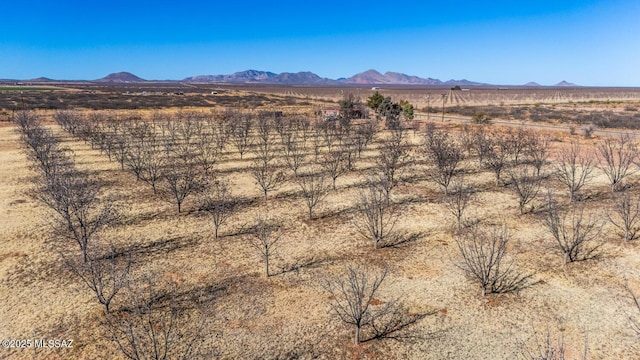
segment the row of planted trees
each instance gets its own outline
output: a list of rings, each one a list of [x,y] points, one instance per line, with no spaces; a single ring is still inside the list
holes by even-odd
[[[575,252],[590,252],[585,245],[586,239],[598,237],[582,233],[581,229],[599,229],[593,222],[602,223],[595,216],[585,220],[583,205],[579,203],[581,191],[590,180],[596,164],[609,179],[614,193],[624,189],[623,180],[636,170],[636,149],[629,136],[605,140],[598,144],[596,154],[588,153],[575,140],[551,154],[551,139],[520,128],[503,132],[489,131],[484,126],[465,126],[457,136],[428,123],[422,142],[419,146],[411,143],[407,131],[401,126],[393,126],[387,134],[379,138],[374,163],[357,200],[360,219],[354,222],[361,233],[378,247],[401,241],[394,230],[398,215],[397,207],[390,200],[392,190],[401,182],[405,173],[417,167],[415,153],[421,154],[427,164],[426,175],[444,189],[446,204],[456,217],[458,230],[463,230],[465,210],[474,191],[464,179],[464,173],[469,171],[475,159],[478,168],[488,170],[494,174],[497,185],[506,185],[516,195],[521,213],[532,211],[534,202],[546,182],[557,181],[568,190],[571,208],[568,212],[551,211],[558,208],[555,196],[549,191],[542,206],[548,209],[548,227],[568,262],[583,258]],[[250,171],[267,199],[268,191],[278,188],[287,177],[281,169],[289,167],[307,205],[311,219],[314,208],[328,193],[324,177],[331,176],[335,190],[335,180],[344,173],[355,168],[354,164],[366,146],[374,141],[376,123],[366,122],[354,126],[350,119],[339,118],[335,121],[313,123],[303,120],[285,119],[268,114],[252,115],[229,112],[217,117],[188,114],[162,125],[165,142],[165,153],[169,153],[166,138],[170,144],[195,144],[190,148],[183,145],[180,158],[197,158],[203,154],[217,153],[213,160],[201,164],[214,164],[218,162],[227,142],[232,138],[241,159],[248,148],[255,155]],[[614,225],[622,229],[626,240],[634,238],[637,227],[638,199],[624,191],[615,198],[614,212],[608,216]],[[224,200],[210,202],[202,208],[213,209],[216,231],[233,207],[228,184],[216,180],[212,197]],[[214,141],[194,140],[203,138],[202,124],[207,124]],[[213,144],[218,151],[212,152],[201,148]],[[561,231],[553,227],[559,223],[568,225]],[[148,121],[133,127],[148,127]],[[203,167],[202,173],[210,172],[211,167]],[[449,188],[453,181],[454,192],[449,195]],[[549,163],[550,154],[556,159]],[[129,160],[135,164],[146,162]]]
[[[118,245],[110,239],[109,229],[119,226],[123,214],[114,204],[113,199],[105,197],[102,181],[90,171],[81,169],[76,165],[73,151],[65,147],[56,132],[43,125],[35,113],[24,111],[15,114],[13,120],[18,126],[34,168],[38,175],[33,195],[56,215],[48,221],[52,229],[49,239],[52,250],[59,255],[65,266],[91,293],[104,310],[97,319],[107,340],[111,340],[122,355],[131,359],[189,357],[199,351],[200,332],[206,320],[203,312],[195,318],[192,311],[186,311],[182,305],[170,300],[172,295],[159,289],[157,275],[136,271],[135,244]]]
[[[610,179],[612,191],[616,192],[614,211],[609,217],[612,223],[624,230],[625,241],[635,238],[639,210],[638,199],[625,190],[624,182],[637,168],[635,146],[628,136],[606,140],[598,144],[596,154],[588,153],[577,141],[551,152],[551,139],[520,128],[503,132],[490,130],[482,126],[465,126],[458,135],[428,124],[420,145],[413,142],[403,126],[395,126],[378,136],[376,123],[340,118],[334,121],[312,123],[306,119],[280,117],[269,113],[253,114],[230,111],[216,114],[180,113],[173,116],[157,114],[148,119],[125,120],[106,115],[84,116],[76,112],[59,112],[54,117],[62,127],[99,149],[128,169],[140,180],[149,183],[155,192],[176,204],[180,213],[184,199],[195,194],[197,207],[212,214],[216,238],[220,228],[243,200],[232,194],[229,182],[218,175],[217,165],[232,157],[251,164],[243,170],[249,172],[267,201],[268,194],[290,180],[297,184],[308,208],[309,219],[313,218],[313,210],[332,189],[336,192],[336,179],[350,171],[365,172],[355,202],[353,225],[363,237],[371,241],[376,248],[395,245],[408,239],[395,229],[400,213],[400,205],[393,202],[394,189],[408,179],[407,174],[422,173],[443,188],[445,205],[456,216],[459,259],[456,263],[468,277],[479,284],[483,295],[517,290],[530,285],[533,274],[518,270],[513,259],[507,255],[511,233],[503,226],[486,226],[465,218],[465,210],[479,190],[467,179],[473,171],[488,170],[495,176],[495,186],[507,186],[516,196],[521,213],[533,212],[541,189],[557,183],[568,189],[569,210],[564,210],[553,192],[548,190],[542,202],[544,225],[555,240],[565,262],[588,259],[596,255],[599,246],[595,243],[603,223],[599,217],[584,216],[582,192],[596,166]],[[359,341],[361,328],[369,326],[374,337],[387,336],[402,328],[388,324],[417,322],[417,317],[407,317],[399,301],[389,302],[390,306],[379,312],[368,313],[369,303],[386,274],[370,279],[366,270],[351,267],[345,277],[329,280],[324,287],[333,295],[332,309],[337,317],[356,328],[355,340]],[[259,252],[265,263],[265,273],[270,276],[269,260],[279,244],[284,227],[260,216],[250,230],[252,244]],[[348,306],[355,301],[364,305],[357,309]]]

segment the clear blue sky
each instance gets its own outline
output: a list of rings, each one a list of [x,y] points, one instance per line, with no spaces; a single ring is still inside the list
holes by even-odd
[[[323,77],[335,78],[346,77],[371,68],[445,80],[462,78],[496,84],[523,84],[532,80],[547,86],[565,80],[582,85],[603,86],[640,86],[640,0],[628,0],[416,1],[255,1],[134,1],[7,0],[2,3],[0,21],[0,78],[26,79],[44,76],[56,79],[96,79],[113,72],[128,71],[146,79],[181,79],[192,75],[225,74],[250,69],[284,72],[311,71]]]

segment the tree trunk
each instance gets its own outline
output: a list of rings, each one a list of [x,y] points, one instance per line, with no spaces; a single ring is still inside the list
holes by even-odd
[[[359,344],[360,340],[360,330],[361,330],[359,326],[356,326],[354,340],[354,344],[357,345]]]

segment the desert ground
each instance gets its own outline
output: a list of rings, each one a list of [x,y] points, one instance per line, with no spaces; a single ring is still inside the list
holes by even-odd
[[[416,107],[416,121],[404,121],[402,148],[408,150],[398,169],[386,209],[394,215],[395,238],[377,247],[360,229],[362,212],[358,206],[370,181],[380,174],[380,155],[396,131],[385,128],[385,119],[356,119],[354,129],[370,121],[378,126],[374,136],[337,179],[334,190],[325,174],[322,198],[309,218],[300,178],[286,163],[286,142],[275,129],[272,115],[267,143],[275,149],[271,159],[281,177],[266,199],[252,172],[261,159],[259,112],[282,111],[285,121],[308,121],[310,130],[324,123],[317,110],[337,105],[344,93],[358,94],[365,102],[371,89],[343,88],[196,86],[198,93],[154,95],[154,100],[125,87],[53,90],[18,93],[1,91],[0,152],[0,210],[2,214],[0,258],[0,339],[72,339],[72,348],[0,348],[0,359],[64,359],[127,358],[114,333],[133,314],[149,317],[145,334],[156,331],[159,344],[168,346],[168,358],[178,358],[187,343],[193,345],[188,357],[234,359],[342,359],[538,359],[548,347],[573,359],[637,359],[640,311],[630,296],[640,293],[640,250],[637,238],[625,241],[609,219],[619,195],[624,192],[636,201],[640,195],[640,159],[636,157],[621,190],[614,192],[598,160],[599,145],[619,135],[584,132],[588,126],[635,135],[635,126],[629,126],[640,106],[640,89],[484,89],[459,92],[439,89],[382,88],[380,93],[395,100],[406,99]],[[66,148],[77,170],[101,184],[97,202],[117,208],[118,218],[91,237],[92,244],[110,244],[122,258],[130,259],[126,285],[114,296],[108,316],[90,288],[67,263],[78,251],[78,245],[60,235],[58,214],[39,199],[43,177],[17,124],[10,121],[21,114],[21,103],[86,104],[62,108],[77,115],[81,123],[105,121],[154,125],[152,132],[166,139],[161,126],[200,114],[218,124],[226,116],[235,121],[250,113],[255,118],[244,155],[230,138],[222,145],[211,168],[199,177],[207,186],[223,180],[238,203],[215,239],[212,217],[201,205],[208,186],[186,196],[179,211],[171,199],[166,178],[158,180],[158,192],[106,152],[91,136],[109,131],[109,125],[93,128],[92,133],[69,133],[55,121],[58,107],[39,107],[28,112]],[[430,177],[436,170],[426,154],[427,112],[438,130],[462,145],[465,134],[481,131],[499,139],[521,131],[531,137],[548,139],[548,157],[543,166],[540,190],[522,214],[507,170],[519,168],[509,156],[501,180],[481,164],[474,149],[467,149],[454,174],[473,189],[464,217],[466,229],[458,230],[455,218],[447,206],[445,191]],[[507,258],[519,273],[531,276],[514,290],[483,295],[477,281],[465,273],[459,243],[476,225],[485,230],[508,230]],[[383,334],[365,325],[360,342],[354,345],[354,327],[341,321],[331,309],[337,300],[327,286],[344,276],[348,266],[366,270],[371,277],[387,268],[387,274],[369,305],[373,312],[388,305],[398,305],[395,321]],[[580,207],[600,230],[593,241],[598,257],[567,263],[546,225],[548,191],[552,192],[563,210]],[[581,154],[592,160],[592,170],[578,200],[572,201],[555,174],[563,150],[579,143]],[[319,157],[314,155],[313,130],[303,137],[298,126],[292,130],[302,151],[301,174],[323,173],[319,164],[344,143],[317,136]],[[279,224],[268,277],[260,251],[252,246],[257,222],[266,218]],[[138,312],[130,301],[151,288],[159,308]],[[580,114],[623,116],[625,122],[587,123]],[[525,107],[530,115],[540,108],[550,109],[545,118],[515,118]],[[447,114],[469,120],[469,124],[453,120],[440,121],[443,92]],[[473,114],[487,112],[495,124],[473,124]],[[558,128],[542,129],[527,124],[550,124]]]

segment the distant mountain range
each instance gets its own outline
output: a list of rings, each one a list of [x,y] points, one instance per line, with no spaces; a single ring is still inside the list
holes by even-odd
[[[374,69],[370,69],[347,78],[333,79],[323,78],[311,72],[299,72],[295,73],[285,72],[278,74],[269,71],[251,70],[242,71],[227,75],[201,75],[189,77],[181,80],[164,80],[168,81],[174,81],[196,83],[232,83],[236,84],[251,83],[293,85],[338,85],[342,84],[349,85],[406,85],[439,86],[496,86],[491,84],[476,82],[464,79],[442,81],[438,79],[419,77],[396,72],[386,72],[382,74]],[[148,81],[128,72],[117,72],[91,82],[116,84],[133,83],[143,83]],[[61,80],[54,80],[43,77],[24,81],[31,82],[58,82]],[[566,87],[573,87],[580,86],[563,80],[553,86]],[[530,82],[520,86],[535,87],[542,86],[535,82]]]
[[[337,85],[341,84],[368,85],[403,85],[462,86],[486,86],[490,84],[476,82],[465,80],[449,80],[445,82],[437,79],[427,78],[422,78],[395,72],[387,72],[383,74],[375,70],[371,69],[361,73],[356,74],[348,78],[334,79],[323,78],[311,72],[304,72],[292,73],[286,72],[278,74],[270,72],[254,70],[250,70],[239,72],[229,75],[203,75],[185,78],[183,81],[188,82],[218,82],[241,83],[254,83],[300,85]]]

